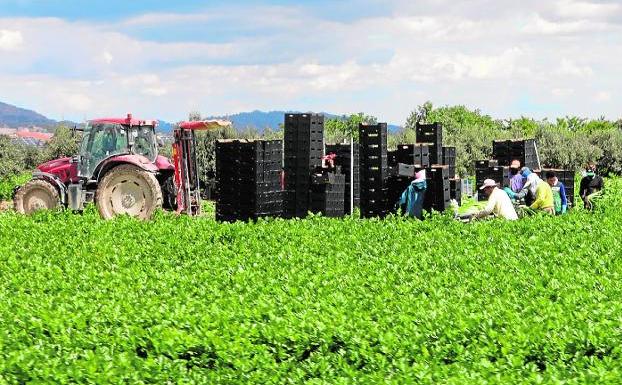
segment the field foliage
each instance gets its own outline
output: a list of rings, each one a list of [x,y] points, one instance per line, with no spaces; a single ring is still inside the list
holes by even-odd
[[[564,217],[532,217],[513,223],[496,221],[462,224],[440,215],[423,222],[394,218],[375,220],[310,218],[305,220],[220,224],[208,218],[177,217],[161,214],[152,222],[140,222],[124,218],[107,222],[99,219],[93,209],[82,215],[43,212],[27,218],[8,212],[0,216],[0,383],[229,383],[233,384],[320,383],[422,383],[426,384],[619,383],[622,379],[622,244],[620,180],[609,181],[609,193],[595,214],[577,210]]]

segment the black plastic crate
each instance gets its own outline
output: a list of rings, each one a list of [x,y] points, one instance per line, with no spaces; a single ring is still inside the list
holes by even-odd
[[[432,143],[440,148],[442,145],[442,127],[441,123],[436,123],[428,124],[424,124],[416,123],[416,139],[418,143]]]

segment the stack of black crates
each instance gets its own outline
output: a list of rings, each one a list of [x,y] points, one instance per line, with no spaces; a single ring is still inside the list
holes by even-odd
[[[386,123],[373,124],[375,125],[359,124],[360,166],[360,174],[361,192],[360,201],[361,215],[365,218],[386,216],[388,212],[387,192],[385,184],[388,176],[387,137],[387,127]]]
[[[496,160],[480,160],[475,162],[476,182],[478,200],[480,201],[488,199],[483,191],[478,188],[480,187],[486,179],[492,179],[502,187],[509,186],[509,167],[499,166]]]
[[[457,199],[460,203],[461,195],[461,182],[456,177],[456,147],[443,147],[442,136],[442,123],[425,124],[416,123],[416,144],[401,144],[397,146],[396,159],[398,164],[414,166],[409,168],[403,167],[414,172],[426,168],[427,182],[427,189],[425,194],[424,209],[429,210],[443,211],[450,207],[450,199]],[[407,182],[412,181],[414,175],[398,175],[388,180],[389,199],[392,203],[396,196],[408,186]],[[402,176],[407,176],[406,180],[402,180]],[[398,165],[398,169],[403,168]]]
[[[262,217],[274,217],[282,215],[283,201],[280,178],[282,167],[282,140],[267,141],[224,140],[216,142],[216,180],[217,186],[216,219],[220,221],[252,220]]]
[[[345,198],[346,175],[342,174],[338,167],[335,173],[323,170],[313,175],[310,194],[310,211],[314,213],[320,213],[324,216],[329,217],[344,217]]]
[[[416,142],[422,144],[429,143],[429,160],[430,164],[441,164],[443,155],[442,144],[442,124],[437,122],[438,123],[424,124],[416,123]]]
[[[454,200],[459,204],[461,204],[462,192],[462,182],[456,174],[456,164],[457,154],[456,147],[450,146],[443,146],[442,149],[442,165],[447,165],[449,170],[450,192],[450,198]]]
[[[516,159],[520,161],[522,166],[526,166],[533,170],[538,169],[539,167],[537,156],[535,140],[533,139],[524,139],[520,140],[499,140],[493,141],[493,159],[497,160],[500,166],[509,166],[512,160]]]
[[[430,152],[431,146],[427,144],[402,144],[398,145],[397,150],[397,162],[399,163],[411,165],[417,165],[423,168],[427,168],[431,165],[430,158]]]
[[[456,177],[456,147],[444,146],[446,147],[442,147],[442,151],[443,155],[441,165],[447,165],[449,170],[449,178],[452,179]]]
[[[431,165],[426,171],[427,190],[426,190],[423,208],[428,211],[433,210],[442,212],[450,207],[450,199],[451,201],[450,189],[449,166],[443,165]]]
[[[305,217],[310,208],[310,199],[311,175],[316,169],[321,168],[324,149],[323,137],[324,131],[324,116],[316,114],[285,114],[284,140],[285,144],[284,150],[285,190],[285,199],[284,214],[285,218]]]
[[[559,181],[563,183],[565,187],[567,198],[569,202],[569,207],[574,207],[575,201],[575,172],[570,170],[554,169],[542,169],[541,173],[540,175],[542,179],[546,179],[546,172],[554,172]]]
[[[335,165],[341,168],[341,171],[345,177],[345,189],[344,200],[345,214],[351,214],[350,206],[351,182],[351,144],[326,144],[326,155],[332,154],[336,154]],[[352,150],[354,155],[353,170],[353,178],[354,180],[352,189],[354,198],[353,203],[353,207],[360,207],[360,182],[359,159],[359,146],[355,144]]]

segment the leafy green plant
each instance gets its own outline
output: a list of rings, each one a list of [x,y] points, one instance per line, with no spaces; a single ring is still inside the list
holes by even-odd
[[[283,383],[370,384],[386,383],[459,384],[619,383],[622,379],[620,277],[622,273],[621,180],[607,180],[607,192],[600,203],[603,210],[593,213],[578,209],[563,217],[535,216],[511,223],[497,220],[466,225],[437,214],[422,222],[395,216],[385,220],[333,219],[315,216],[302,220],[261,220],[255,223],[220,224],[207,217],[193,218],[160,213],[150,223],[124,218],[102,222],[94,209],[79,215],[66,212],[38,212],[30,218],[5,211],[0,218],[0,383],[172,383],[279,384]]]
[[[11,200],[13,192],[16,186],[20,186],[27,182],[31,178],[31,174],[27,173],[23,173],[21,174],[15,175],[1,179],[0,182],[0,201],[5,200]]]

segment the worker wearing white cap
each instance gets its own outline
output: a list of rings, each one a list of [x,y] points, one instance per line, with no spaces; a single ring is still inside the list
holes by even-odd
[[[495,216],[509,220],[516,220],[518,217],[513,205],[507,193],[499,188],[494,180],[490,179],[486,179],[480,188],[488,197],[488,202],[485,208],[474,215],[475,218],[485,217],[493,213]]]

